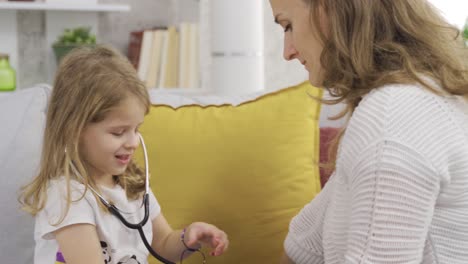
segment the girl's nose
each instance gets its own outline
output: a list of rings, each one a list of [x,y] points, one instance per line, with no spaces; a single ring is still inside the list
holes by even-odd
[[[125,146],[128,148],[137,148],[139,145],[140,141],[139,137],[139,133],[137,132],[135,133],[130,133],[128,137]]]

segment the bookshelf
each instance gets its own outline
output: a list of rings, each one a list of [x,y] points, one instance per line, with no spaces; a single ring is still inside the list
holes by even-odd
[[[164,85],[157,85],[162,91],[170,93],[179,90],[181,94],[192,93],[191,88],[195,89],[194,93],[239,94],[257,92],[265,88],[264,45],[264,33],[263,16],[265,1],[239,0],[234,1],[230,0],[199,0],[198,39],[190,41],[190,46],[194,44],[198,46],[194,48],[199,50],[197,71],[199,87],[180,85],[166,89]],[[184,61],[184,50],[182,47],[179,56],[179,65],[186,65],[188,61]],[[178,26],[180,37],[179,44],[183,45],[183,27]],[[145,74],[140,74],[141,79],[145,80]],[[146,85],[153,89],[155,85]],[[141,72],[147,72],[146,68]],[[184,69],[180,73],[184,75]],[[188,59],[189,63],[194,60]],[[147,58],[151,56],[143,56]]]
[[[71,28],[85,25],[92,27],[92,32],[97,35],[98,21],[98,12],[129,12],[131,9],[129,5],[121,4],[100,4],[95,0],[70,1],[60,0],[50,0],[47,2],[0,2],[0,34],[2,41],[0,41],[0,51],[9,54],[10,58],[10,63],[17,73],[21,71],[21,66],[18,62],[18,56],[20,51],[18,49],[18,32],[17,11],[45,11],[45,17],[46,47],[51,47],[58,35],[62,33],[65,28]],[[47,82],[51,83],[56,67],[55,58],[52,49],[48,49],[47,54]],[[21,88],[21,80],[18,73],[17,86]]]
[[[166,27],[151,28],[138,31],[131,32],[128,54],[130,60],[137,70],[140,78],[149,89],[174,90],[200,90],[202,86],[200,81],[199,58],[199,28],[198,23],[181,22],[177,25],[170,25]]]

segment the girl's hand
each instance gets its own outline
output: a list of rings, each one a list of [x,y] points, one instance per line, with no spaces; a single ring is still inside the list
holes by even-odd
[[[193,248],[200,248],[202,244],[208,246],[214,249],[211,253],[212,256],[218,256],[222,254],[227,250],[229,242],[226,233],[219,229],[213,225],[201,222],[196,222],[189,225],[186,230],[184,237],[184,241],[188,247]]]

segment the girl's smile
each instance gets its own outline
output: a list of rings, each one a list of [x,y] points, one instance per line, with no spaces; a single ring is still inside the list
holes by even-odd
[[[120,164],[124,165],[128,165],[128,164],[131,159],[132,155],[128,154],[129,155],[117,155],[115,156]]]

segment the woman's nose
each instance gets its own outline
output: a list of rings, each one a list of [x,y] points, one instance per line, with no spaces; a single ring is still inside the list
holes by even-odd
[[[284,46],[283,55],[284,59],[288,61],[296,58],[298,54],[298,52],[289,37],[286,36],[284,39]]]

